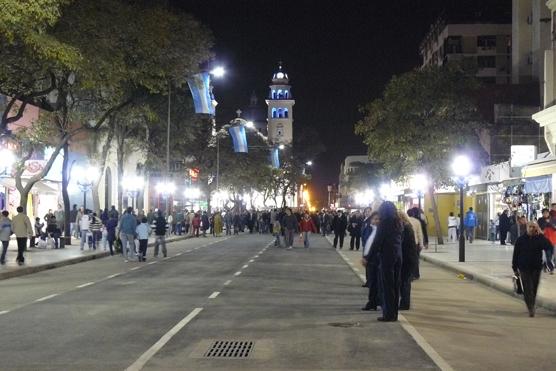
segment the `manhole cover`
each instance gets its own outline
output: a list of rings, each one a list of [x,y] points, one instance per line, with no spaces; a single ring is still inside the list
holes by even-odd
[[[212,344],[204,356],[206,358],[222,358],[241,359],[248,358],[252,352],[254,347],[254,341],[240,341],[220,340],[212,343]]]
[[[342,323],[329,323],[329,326],[335,327],[346,328],[357,327],[361,327],[361,323],[359,322],[344,322]]]

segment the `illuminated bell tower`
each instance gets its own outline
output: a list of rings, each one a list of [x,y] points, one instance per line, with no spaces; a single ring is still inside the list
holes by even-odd
[[[293,107],[295,103],[291,91],[291,87],[287,73],[283,71],[282,65],[280,61],[277,73],[276,71],[273,76],[268,99],[266,101],[268,108],[268,135],[269,141],[273,144],[291,145],[293,138]]]

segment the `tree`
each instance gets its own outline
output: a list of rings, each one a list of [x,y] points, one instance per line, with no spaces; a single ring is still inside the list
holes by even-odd
[[[471,153],[481,153],[477,133],[478,129],[483,128],[487,125],[480,116],[472,94],[480,87],[478,81],[458,66],[452,65],[448,67],[429,67],[393,77],[386,87],[382,97],[371,102],[362,108],[364,118],[356,124],[356,133],[362,136],[368,148],[369,159],[382,164],[382,173],[387,179],[401,180],[417,172],[425,172],[430,179],[429,192],[432,202],[433,213],[436,230],[440,232],[440,224],[434,192],[434,188],[451,183],[450,161],[455,152],[467,150]],[[443,244],[442,233],[437,232],[438,242]]]

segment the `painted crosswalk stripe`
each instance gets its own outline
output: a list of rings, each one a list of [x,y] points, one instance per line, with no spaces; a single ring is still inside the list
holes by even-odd
[[[149,262],[148,265],[152,265],[157,263],[157,261],[152,261],[154,262]]]
[[[247,264],[243,266],[242,269],[248,268],[248,265]]]
[[[144,353],[131,365],[125,371],[137,371],[141,370],[154,355],[171,340],[173,336],[174,336],[203,310],[203,308],[196,308],[184,318],[164,335],[151,347]]]
[[[227,286],[232,283],[232,280],[229,280],[225,282],[224,285],[225,286]]]
[[[209,297],[209,299],[213,299],[217,297],[220,293],[221,292],[213,292]]]
[[[60,294],[53,294],[46,296],[38,299],[34,301],[36,302],[40,302],[48,300],[55,297],[59,295]]]
[[[242,272],[240,271],[237,272],[233,275],[238,276],[242,274]]]
[[[106,277],[109,279],[114,278],[120,275],[120,273],[116,273],[118,274],[113,274]]]
[[[81,288],[89,286],[95,284],[95,282],[90,282],[76,286],[76,288]]]
[[[6,314],[10,312],[9,310],[3,310],[5,311],[0,311],[0,315]]]
[[[132,271],[137,270],[141,268],[140,266],[136,266],[138,267],[131,268],[130,271]]]
[[[249,260],[250,263],[253,263],[254,261],[254,259]]]

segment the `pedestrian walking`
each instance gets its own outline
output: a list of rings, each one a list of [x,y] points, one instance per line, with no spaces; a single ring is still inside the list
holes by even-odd
[[[502,245],[506,245],[507,234],[508,234],[510,227],[511,223],[508,213],[509,215],[509,210],[507,209],[506,208],[500,216],[499,220],[500,240],[500,244]]]
[[[280,238],[282,231],[282,229],[280,221],[278,218],[276,218],[273,223],[272,228],[273,232],[272,232],[275,239],[274,246],[277,247],[281,247],[281,243]]]
[[[455,217],[453,212],[450,212],[448,218],[448,240],[451,242],[457,242],[458,240],[457,233],[458,223],[458,219]]]
[[[3,210],[0,216],[0,241],[2,245],[2,251],[0,257],[0,265],[4,265],[6,261],[6,257],[7,251],[12,233],[12,223],[9,217],[9,211]]]
[[[364,286],[368,288],[368,297],[366,305],[361,309],[365,311],[377,311],[377,306],[382,304],[381,297],[381,292],[379,295],[379,287],[378,252],[377,245],[372,246],[376,236],[379,223],[379,216],[378,212],[371,212],[370,208],[365,211],[367,216],[362,231],[363,248],[362,259],[362,264],[365,268],[366,272],[366,282]]]
[[[141,262],[145,262],[146,258],[148,243],[148,239],[151,232],[151,229],[148,223],[147,217],[143,217],[140,224],[136,228],[136,234],[139,241],[139,247],[138,260]]]
[[[355,249],[359,252],[361,240],[361,232],[363,220],[361,216],[359,211],[355,211],[351,216],[349,221],[348,230],[350,233],[350,251]]]
[[[169,228],[169,225],[164,217],[162,212],[158,210],[158,216],[155,218],[151,227],[155,234],[154,258],[158,257],[160,245],[162,248],[163,257],[167,257],[166,241],[165,240],[167,232]]]
[[[543,264],[542,259],[542,254],[553,247],[548,240],[542,233],[539,226],[536,222],[529,222],[527,225],[527,233],[519,237],[516,242],[514,249],[512,263],[512,268],[515,275],[520,277],[523,289],[524,300],[528,309],[530,318],[535,316],[535,308],[536,296]]]
[[[298,232],[299,228],[298,222],[296,216],[292,212],[291,208],[285,208],[285,214],[282,219],[281,224],[284,229],[284,235],[285,245],[287,249],[292,249],[294,242],[294,235]]]
[[[201,225],[202,235],[203,237],[207,237],[206,234],[210,227],[210,223],[208,215],[206,211],[204,211],[201,217]]]
[[[105,225],[106,233],[106,238],[110,252],[110,255],[114,256],[114,243],[116,239],[116,231],[118,224],[118,220],[112,216],[109,216],[109,218]]]
[[[117,220],[119,218],[119,214],[114,205],[112,205],[110,211],[108,212],[108,216]]]
[[[234,235],[238,235],[241,228],[241,219],[240,214],[236,211],[233,216],[233,225]]]
[[[554,246],[556,246],[556,227],[555,218],[552,217],[556,214],[553,210],[549,210],[545,208],[542,211],[542,216],[538,219],[538,223],[541,230],[544,235],[550,242],[553,248],[546,251],[545,269],[553,275],[554,270],[553,255],[554,257]]]
[[[124,258],[125,262],[127,262],[131,260],[135,260],[135,241],[134,243],[136,229],[137,225],[137,221],[133,213],[133,207],[128,207],[125,212],[120,219],[118,230],[119,230],[119,236],[122,243],[122,254]],[[117,218],[117,214],[110,214],[116,216]]]
[[[398,214],[403,223],[402,248],[401,284],[400,285],[400,297],[399,310],[410,310],[411,286],[411,282],[415,276],[415,272],[418,266],[419,257],[417,243],[413,225],[410,220],[407,214],[399,210]]]
[[[223,229],[223,222],[222,217],[220,212],[216,212],[213,217],[214,229],[214,234],[216,237],[220,237],[222,233]]]
[[[422,223],[416,218],[410,215],[409,210],[407,211],[408,219],[412,227],[414,233],[417,252],[419,256],[421,252],[425,245],[424,239],[424,235],[422,229]],[[420,279],[419,257],[418,258],[414,267],[412,279],[416,280]]]
[[[233,216],[231,210],[227,210],[224,216],[224,221],[225,225],[226,233],[227,236],[232,234]]]
[[[12,230],[16,237],[18,250],[18,254],[16,260],[19,265],[23,265],[25,260],[24,256],[24,252],[26,248],[28,238],[32,237],[33,233],[33,228],[30,221],[28,216],[24,212],[23,207],[19,206],[17,209],[18,214],[12,218]]]
[[[197,213],[196,213],[193,218],[192,223],[192,230],[193,236],[198,237],[200,236],[201,218],[199,214]]]
[[[317,233],[317,229],[314,223],[314,222],[307,212],[305,212],[300,223],[299,224],[299,229],[301,233],[301,237],[303,240],[305,249],[310,247],[310,242],[309,238],[311,233]]]
[[[89,228],[92,235],[92,246],[93,250],[96,250],[97,246],[101,240],[102,238],[102,229],[103,225],[100,219],[97,215],[97,213],[93,213],[91,217]]]
[[[78,211],[76,203],[72,206],[72,210],[70,210],[69,218],[70,226],[70,236],[76,237],[77,229],[76,225],[77,223]]]
[[[403,223],[399,216],[394,204],[389,201],[384,201],[379,208],[379,213],[380,223],[373,244],[376,244],[377,252],[379,259],[380,282],[382,294],[382,308],[383,316],[378,318],[379,321],[390,322],[397,321],[398,317],[399,299],[401,279],[402,253],[402,243]]]
[[[332,229],[334,232],[334,236],[333,245],[336,249],[339,241],[339,248],[341,249],[343,248],[344,238],[346,233],[347,223],[348,223],[346,215],[340,210],[337,215],[334,216],[332,223]]]
[[[79,223],[79,229],[81,234],[80,237],[80,250],[82,251],[84,250],[84,246],[87,241],[89,232],[90,224],[90,218],[88,210],[84,210]]]
[[[467,240],[471,243],[473,242],[474,236],[474,232],[475,228],[478,224],[477,218],[475,213],[474,212],[472,207],[469,207],[469,209],[466,213],[464,219],[464,224],[466,239]]]

